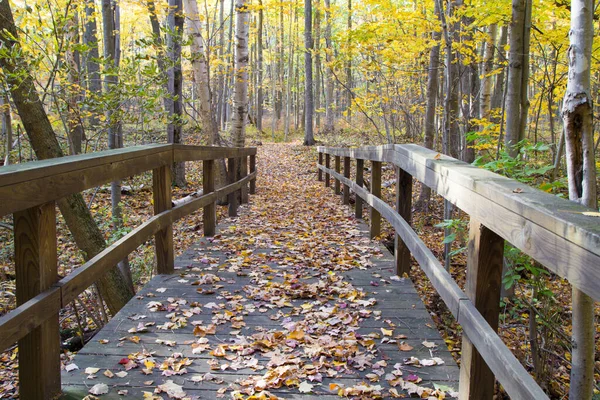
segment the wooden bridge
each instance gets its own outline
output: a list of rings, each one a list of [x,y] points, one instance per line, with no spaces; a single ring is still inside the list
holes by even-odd
[[[144,394],[158,398],[246,398],[353,397],[368,398],[434,395],[436,391],[471,399],[491,399],[496,379],[513,399],[544,399],[548,398],[496,334],[504,239],[517,247],[596,300],[600,300],[600,227],[595,219],[581,214],[588,209],[415,145],[395,145],[349,149],[319,148],[318,180],[329,187],[333,176],[335,193],[341,195],[341,202],[334,202],[313,177],[290,170],[278,177],[260,169],[261,157],[277,157],[266,153],[257,159],[254,147],[241,149],[169,145],[151,145],[24,164],[0,169],[0,215],[14,213],[18,308],[0,318],[0,344],[4,349],[19,341],[21,399],[47,399],[62,393],[63,398],[82,398],[91,390],[102,398],[141,398]],[[155,216],[63,279],[58,280],[56,260],[55,199],[149,170],[153,171]],[[154,235],[158,274],[74,359],[72,368],[60,372],[58,312],[107,270]],[[409,225],[413,177],[427,185],[471,216],[466,293],[461,290]],[[412,254],[464,330],[460,373],[409,280],[400,278],[409,271]],[[203,161],[203,195],[177,207],[171,207],[170,166],[175,161]],[[202,208],[205,239],[174,260],[172,223]],[[392,163],[397,169],[396,210],[381,200],[381,163]],[[368,238],[379,235],[382,216],[396,229],[396,250],[394,258]],[[231,172],[228,185],[215,191],[213,163],[226,158]],[[226,194],[229,199],[229,218],[216,225],[215,201]],[[306,179],[303,193],[286,192],[286,179]],[[275,208],[283,213],[274,224],[264,225],[265,215]],[[370,162],[370,192],[363,188],[365,161]],[[349,218],[349,191],[356,193],[355,218]],[[365,205],[371,214],[369,227],[360,222]],[[294,219],[303,209],[315,217],[309,221]],[[352,159],[355,163],[356,180],[350,180]],[[307,225],[299,236],[298,223]],[[273,193],[287,193],[277,201]],[[243,204],[238,216],[238,197]],[[262,179],[256,185],[257,169]]]

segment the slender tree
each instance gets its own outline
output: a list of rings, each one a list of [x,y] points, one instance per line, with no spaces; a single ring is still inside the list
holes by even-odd
[[[245,0],[236,0],[236,45],[234,74],[235,78],[234,95],[234,108],[232,130],[234,146],[242,148],[245,144],[245,127],[248,111],[248,49],[249,27],[248,21],[249,13]]]
[[[563,104],[562,114],[565,128],[569,199],[594,209],[598,208],[597,199],[596,174],[593,134],[593,106],[591,94],[590,65],[592,54],[594,0],[571,0],[571,13],[570,46],[568,51],[569,65],[568,82]],[[594,323],[594,304],[592,298],[573,286],[572,291],[573,324],[572,335],[572,363],[569,399],[592,399],[594,376],[594,356],[595,352],[594,339],[595,330]]]
[[[0,58],[0,65],[4,72],[13,100],[31,144],[38,158],[43,159],[62,157],[63,153],[34,85],[34,80],[28,68],[24,67],[23,60],[16,60],[2,52]],[[84,253],[85,259],[90,259],[99,253],[107,246],[102,233],[98,228],[83,199],[82,194],[74,194],[58,200],[57,204],[78,246]],[[104,299],[112,313],[116,313],[133,297],[134,292],[118,268],[112,268],[99,280],[99,287]],[[8,1],[2,1],[0,5],[0,33],[0,44],[7,49],[13,49],[18,54],[22,53],[18,33]]]
[[[305,22],[305,31],[304,35],[305,47],[305,107],[304,111],[305,121],[305,126],[304,145],[311,146],[315,144],[313,129],[313,114],[314,110],[313,101],[313,76],[312,53],[313,49],[312,30],[312,5],[311,0],[305,0],[305,8],[304,12]]]

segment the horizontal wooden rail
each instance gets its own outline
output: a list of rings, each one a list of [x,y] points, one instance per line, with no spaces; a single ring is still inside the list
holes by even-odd
[[[538,190],[527,185],[440,154],[416,145],[387,145],[375,147],[367,147],[355,149],[335,149],[319,147],[318,151],[328,154],[391,163],[407,172],[471,216],[481,221],[490,229],[558,275],[562,277],[597,301],[600,301],[600,225],[597,218],[586,216],[583,212],[595,211],[578,204]]]
[[[596,300],[600,300],[600,225],[595,218],[584,215],[585,211],[594,211],[577,204],[540,191],[521,183],[475,167],[416,145],[387,145],[352,149],[318,147],[320,176],[333,176],[337,187],[341,182],[348,187],[371,208],[375,220],[371,222],[371,231],[379,226],[379,215],[383,216],[394,228],[403,248],[407,249],[417,261],[464,331],[460,383],[461,399],[491,399],[494,392],[494,379],[498,380],[511,397],[517,399],[544,399],[548,398],[496,333],[498,321],[503,244],[506,240]],[[410,226],[410,213],[405,210],[410,201],[411,185],[407,175],[416,178],[470,215],[471,219],[466,290],[465,294]],[[390,163],[398,168],[397,184],[405,186],[396,190],[396,210],[379,198],[379,169],[382,162]],[[356,182],[351,181],[347,172],[343,175],[322,162],[334,158],[357,159]],[[371,194],[363,188],[362,170],[365,160],[372,163]],[[396,250],[398,269],[410,261],[406,253]]]
[[[348,186],[370,206],[376,209],[393,227],[431,282],[433,286],[465,332],[478,348],[483,348],[482,355],[485,359],[490,361],[490,367],[509,395],[516,399],[549,399],[546,395],[512,353],[500,339],[471,301],[424,243],[405,220],[390,206],[378,197],[374,196],[347,178],[331,169],[319,166],[321,170]]]
[[[58,357],[58,312],[95,282],[107,271],[154,235],[157,257],[157,269],[159,273],[173,273],[173,254],[172,223],[203,207],[205,212],[211,214],[204,217],[205,235],[214,235],[215,219],[215,204],[217,199],[239,192],[243,203],[247,202],[248,184],[252,194],[255,190],[256,170],[256,148],[236,148],[172,145],[150,145],[28,163],[0,168],[0,216],[15,212],[15,248],[22,252],[16,256],[18,307],[0,318],[0,346],[3,350],[19,340],[20,355],[27,354],[20,361],[20,374],[23,398],[43,399],[53,397],[60,391],[60,377]],[[153,170],[154,200],[155,215],[101,252],[63,279],[57,281],[56,268],[55,200],[77,192],[143,172]],[[170,166],[174,162],[203,160],[204,195],[172,208],[170,184]],[[241,167],[241,176],[232,175],[227,185],[215,191],[214,161],[220,159],[232,160]],[[51,351],[39,351],[40,346],[52,347]],[[248,157],[250,161],[250,170],[248,174]]]

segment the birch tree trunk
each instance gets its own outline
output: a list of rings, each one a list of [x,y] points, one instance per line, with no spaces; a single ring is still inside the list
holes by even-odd
[[[258,26],[257,29],[257,97],[257,111],[256,124],[257,128],[261,133],[262,129],[263,105],[264,102],[263,97],[263,49],[263,25],[264,17],[263,4],[262,0],[259,0]]]
[[[569,199],[597,210],[597,194],[593,136],[593,105],[591,96],[590,69],[592,52],[594,0],[571,0],[571,13],[570,46],[568,51],[569,63],[568,83],[563,103],[562,115],[565,127],[567,172],[568,176]],[[594,304],[591,298],[573,286],[572,291],[573,326],[572,333],[572,363],[569,399],[591,399],[594,380],[594,332]]]
[[[33,78],[28,69],[23,67],[23,60],[16,61],[5,56],[0,56],[0,65],[4,71],[9,89],[23,125],[38,159],[46,159],[60,157],[64,155],[35,88]],[[84,253],[87,261],[99,253],[107,246],[102,233],[98,228],[85,203],[81,194],[74,194],[58,200],[57,204],[78,246]],[[101,293],[110,310],[114,314],[121,309],[134,294],[133,290],[128,284],[119,269],[115,267],[110,269],[98,282]],[[5,1],[0,3],[0,33],[6,30],[7,34],[0,34],[0,44],[6,48],[11,48],[20,52],[20,45],[17,30],[9,4]]]
[[[334,131],[334,112],[332,108],[334,100],[334,95],[333,74],[331,69],[332,55],[333,50],[331,37],[332,25],[331,7],[330,0],[324,0],[326,21],[325,33],[326,53],[326,80],[325,111],[326,115],[325,128],[325,132],[330,133]]]
[[[493,81],[493,77],[490,75],[494,68],[494,61],[495,45],[497,33],[497,24],[493,24],[488,27],[488,32],[489,36],[484,45],[483,68],[481,82],[480,116],[483,119],[490,120],[490,114],[492,97]]]
[[[305,8],[304,12],[305,22],[305,35],[304,39],[305,43],[305,103],[304,115],[305,127],[304,145],[311,146],[315,144],[313,130],[313,114],[314,110],[313,103],[313,79],[312,56],[313,47],[312,32],[312,5],[311,0],[305,0]]]
[[[248,43],[249,29],[248,18],[249,14],[245,0],[236,0],[236,45],[234,74],[235,78],[234,93],[234,103],[232,132],[234,146],[239,147],[244,147],[245,143],[245,124],[247,117],[248,107]]]
[[[320,52],[321,32],[321,23],[320,0],[316,0],[316,6],[314,19],[315,31],[315,39],[314,43],[315,51],[315,98],[314,100],[316,113],[315,118],[316,119],[315,124],[318,131],[320,127],[320,122],[321,94],[321,56]]]

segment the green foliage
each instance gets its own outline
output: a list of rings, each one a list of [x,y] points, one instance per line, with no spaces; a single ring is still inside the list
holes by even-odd
[[[452,256],[462,253],[468,248],[465,244],[464,246],[467,229],[467,222],[460,219],[450,219],[434,225],[435,227],[440,228],[448,229],[451,233],[449,234],[443,239],[442,244],[454,243],[457,240],[459,244],[459,247],[449,253],[451,257]]]

